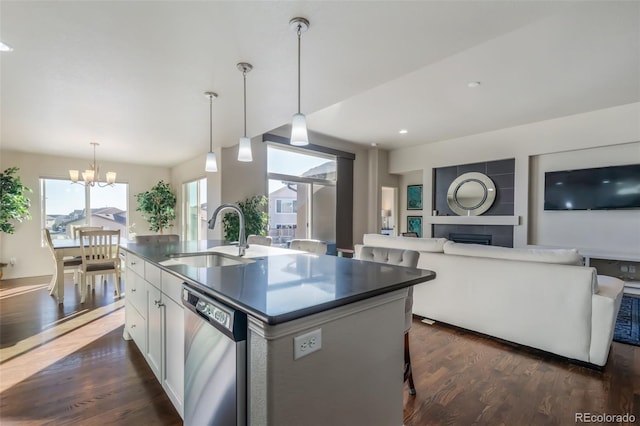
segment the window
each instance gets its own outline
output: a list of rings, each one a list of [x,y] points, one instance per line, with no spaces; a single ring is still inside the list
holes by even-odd
[[[69,180],[40,178],[42,200],[41,205],[43,210],[42,215],[43,220],[42,227],[50,230],[52,238],[73,238],[72,229],[76,226],[102,226],[106,229],[120,230],[122,235],[126,237],[127,233],[127,215],[128,183],[118,183],[103,188],[96,186],[92,187],[79,184],[74,184]]]
[[[206,177],[198,180],[189,182],[183,184],[183,240],[199,240],[207,238],[208,223],[207,212],[207,182]]]
[[[273,239],[274,245],[286,246],[292,238],[312,238],[335,242],[336,202],[336,183],[337,177],[335,156],[298,151],[287,147],[269,145],[267,149],[268,161],[269,195],[269,234]]]
[[[297,200],[293,199],[276,199],[276,213],[297,213]]]

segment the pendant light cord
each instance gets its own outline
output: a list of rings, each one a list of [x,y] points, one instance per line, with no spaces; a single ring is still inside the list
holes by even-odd
[[[297,32],[298,40],[298,114],[302,113],[301,112],[301,81],[300,83],[301,77],[300,79],[301,71],[301,65],[300,67],[301,61],[300,57],[301,55],[301,26],[299,23]]]
[[[213,96],[211,95],[207,95],[209,96],[210,104],[210,152],[214,152],[212,150],[212,102]]]
[[[244,136],[246,139],[247,135],[246,116],[247,115],[246,110],[246,72],[247,74],[246,68],[243,69],[244,89]]]

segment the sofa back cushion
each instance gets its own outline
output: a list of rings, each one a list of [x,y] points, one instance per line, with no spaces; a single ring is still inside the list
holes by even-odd
[[[583,265],[583,258],[576,249],[548,249],[526,248],[511,248],[473,244],[456,243],[448,240],[444,245],[443,249],[445,254],[492,258],[499,259],[517,260],[535,262],[560,264],[571,265]]]
[[[415,238],[390,236],[379,234],[364,234],[363,239],[363,244],[366,246],[382,247],[395,248],[407,250],[413,250],[421,252],[443,252],[443,246],[448,240],[444,238]]]

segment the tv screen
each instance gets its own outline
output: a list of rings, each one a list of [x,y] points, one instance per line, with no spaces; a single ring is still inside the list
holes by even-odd
[[[545,172],[544,210],[588,210],[611,209],[627,209],[640,208],[640,164],[576,170]]]

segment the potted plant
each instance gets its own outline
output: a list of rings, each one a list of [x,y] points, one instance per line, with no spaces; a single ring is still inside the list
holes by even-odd
[[[243,212],[245,217],[245,229],[246,235],[267,235],[268,214],[264,211],[268,201],[266,196],[262,195],[255,195],[237,203],[240,208]],[[222,222],[226,241],[231,241],[237,239],[239,232],[239,219],[237,213],[229,212],[224,215]]]
[[[13,234],[15,230],[15,221],[19,222],[32,219],[29,211],[30,205],[30,201],[26,194],[32,192],[29,188],[23,185],[20,179],[15,173],[20,169],[16,167],[10,167],[0,174],[0,232]],[[0,261],[0,279],[3,273],[3,269],[8,264]]]
[[[176,216],[175,208],[176,204],[176,197],[167,183],[165,183],[161,180],[148,191],[136,195],[139,206],[136,210],[142,212],[144,217],[150,224],[149,230],[162,234],[164,229],[172,225],[172,222]]]

